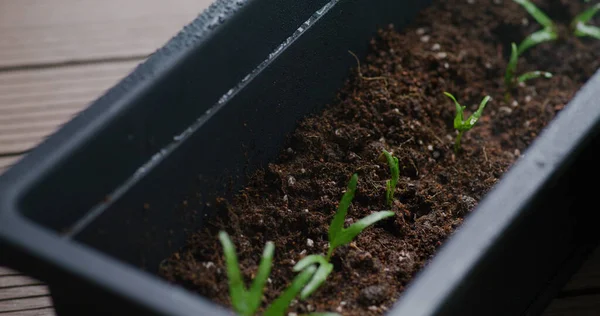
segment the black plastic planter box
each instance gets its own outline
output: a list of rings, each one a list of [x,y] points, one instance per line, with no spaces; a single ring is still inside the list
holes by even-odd
[[[353,66],[348,50],[363,54],[377,29],[393,22],[399,29],[430,1],[366,0],[299,1],[285,0],[218,1],[152,57],[0,178],[0,261],[49,282],[59,315],[130,315],[153,314],[178,315],[225,315],[229,312],[192,293],[168,284],[154,274],[160,261],[184,243],[185,233],[202,225],[204,217],[212,212],[211,201],[215,195],[230,194],[243,184],[245,174],[271,161],[278,153],[286,135],[301,117],[316,110],[310,106],[329,103]],[[417,277],[389,315],[512,315],[540,313],[597,242],[596,180],[599,174],[600,75],[595,76],[537,139],[427,267]],[[195,207],[201,212],[195,216],[182,211],[167,212],[190,192],[205,192]]]

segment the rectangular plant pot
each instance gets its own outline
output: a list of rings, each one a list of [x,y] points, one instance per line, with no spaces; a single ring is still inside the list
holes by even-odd
[[[289,0],[217,1],[145,63],[33,151],[0,178],[0,261],[49,283],[59,315],[125,314],[198,315],[225,315],[229,312],[201,297],[156,277],[158,263],[184,243],[186,233],[202,226],[203,219],[212,213],[214,196],[229,196],[244,184],[244,175],[275,159],[287,134],[293,130],[298,119],[319,109],[310,106],[330,102],[355,61],[347,56],[348,49],[362,55],[378,29],[390,23],[401,29],[430,1],[314,0],[302,4]],[[508,172],[414,281],[389,315],[510,315],[539,313],[597,243],[594,186],[587,183],[599,177],[600,74],[595,75]],[[171,209],[190,192],[203,192],[203,196],[194,199],[198,215],[177,210],[169,213],[154,211]]]

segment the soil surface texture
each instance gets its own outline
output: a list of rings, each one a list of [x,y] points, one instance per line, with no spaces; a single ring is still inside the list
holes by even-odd
[[[227,230],[236,246],[243,274],[248,282],[255,274],[265,242],[274,241],[276,248],[272,271],[264,297],[264,306],[273,301],[297,274],[292,271],[292,266],[307,254],[327,253],[329,224],[351,175],[356,172],[359,177],[357,193],[347,216],[347,225],[376,211],[391,209],[386,204],[385,192],[390,173],[387,164],[378,159],[383,149],[393,152],[400,162],[400,177],[392,209],[397,215],[367,228],[352,244],[337,249],[332,259],[335,268],[324,285],[306,301],[295,301],[288,312],[337,312],[343,315],[381,315],[391,308],[415,274],[432,259],[436,251],[542,130],[568,102],[600,65],[600,41],[572,36],[531,48],[519,60],[518,74],[536,69],[554,73],[554,78],[533,80],[516,88],[509,102],[505,102],[503,81],[511,42],[518,43],[540,27],[520,6],[508,0],[438,0],[422,12],[410,26],[399,32],[392,27],[383,30],[371,41],[369,54],[361,63],[362,77],[356,67],[335,101],[321,113],[303,120],[289,139],[278,160],[251,176],[247,186],[230,202],[221,201],[219,214],[207,222],[206,228],[191,235],[186,245],[164,261],[160,268],[160,275],[225,306],[230,306],[228,284],[221,245],[216,237],[219,230]],[[476,126],[462,137],[462,151],[455,155],[453,148],[455,106],[443,91],[454,94],[470,116],[486,94],[493,97]],[[572,17],[588,6],[580,0],[533,1],[566,31]]]

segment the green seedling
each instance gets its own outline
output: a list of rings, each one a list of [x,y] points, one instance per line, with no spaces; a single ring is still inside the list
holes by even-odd
[[[541,43],[558,39],[558,32],[555,24],[549,17],[529,0],[512,0],[520,5],[544,28],[531,34],[518,46],[518,55],[521,55],[525,51],[530,48]]]
[[[327,256],[328,262],[337,247],[350,243],[359,233],[369,226],[385,218],[396,215],[395,213],[390,211],[384,211],[376,212],[358,221],[347,228],[343,228],[348,209],[354,197],[357,185],[358,177],[356,173],[351,178],[346,191],[341,200],[337,211],[330,225],[328,236],[330,245]]]
[[[464,120],[464,111],[466,108],[465,106],[461,106],[453,95],[447,92],[444,92],[445,95],[451,99],[454,103],[456,107],[456,116],[454,120],[454,128],[459,132],[455,140],[454,149],[456,154],[460,149],[461,143],[461,139],[464,133],[464,132],[468,131],[473,128],[473,127],[481,116],[484,109],[488,102],[491,98],[488,96],[485,97],[480,104],[478,110],[474,113],[466,120]]]
[[[551,73],[542,71],[533,71],[529,72],[516,76],[518,60],[518,51],[516,43],[511,43],[511,56],[507,66],[504,81],[506,89],[505,98],[506,102],[508,102],[511,96],[511,92],[518,83],[523,83],[529,80],[540,78],[552,78],[553,75]]]
[[[238,315],[245,316],[251,316],[255,314],[261,304],[265,285],[270,274],[274,250],[274,244],[268,241],[263,252],[256,277],[255,277],[249,290],[245,286],[242,277],[235,248],[226,232],[222,231],[219,234],[219,239],[223,247],[227,269],[227,274],[229,281],[229,290],[233,308]],[[288,308],[291,302],[310,280],[317,268],[312,267],[303,271],[293,280],[291,286],[269,306],[265,312],[265,316],[283,316]]]
[[[389,152],[384,149],[380,159],[384,156],[389,166],[391,174],[391,179],[386,181],[386,201],[388,206],[392,207],[393,203],[395,190],[399,179],[399,163],[398,158],[394,156]]]
[[[240,270],[235,248],[227,233],[222,231],[219,234],[220,241],[223,247],[226,263],[229,282],[229,290],[232,303],[234,309],[239,315],[246,316],[254,315],[256,311],[260,306],[265,285],[269,276],[271,269],[274,250],[274,244],[268,241],[263,252],[256,277],[255,277],[249,290],[245,287]]]
[[[306,299],[320,287],[326,280],[328,276],[333,270],[333,265],[322,255],[318,255],[310,255],[300,260],[292,269],[296,272],[302,271],[309,267],[313,267],[318,266],[317,270],[312,277],[310,281],[300,294],[300,299]]]
[[[539,44],[544,42],[557,40],[559,37],[558,29],[553,21],[542,11],[529,0],[512,0],[523,7],[543,28],[527,36],[525,40],[518,45],[518,55],[520,55],[528,49]],[[597,4],[592,7],[577,15],[572,21],[570,27],[575,36],[582,37],[590,37],[600,39],[600,28],[587,24],[591,19],[600,9],[600,4]]]
[[[574,31],[575,36],[582,37],[591,37],[596,39],[600,39],[600,28],[587,24],[596,14],[600,9],[600,3],[595,5],[576,16],[571,24],[571,27]]]
[[[266,316],[284,316],[289,307],[291,303],[294,299],[311,279],[311,278],[316,272],[316,267],[308,267],[295,277],[290,286],[285,290],[283,294],[278,297],[266,310],[264,314]]]
[[[396,215],[390,211],[384,211],[376,212],[354,223],[346,228],[343,227],[349,207],[355,195],[358,178],[357,174],[353,174],[338,207],[338,209],[330,225],[328,237],[329,241],[329,248],[326,256],[320,255],[310,255],[302,259],[294,266],[293,270],[297,272],[316,265],[318,267],[311,280],[304,288],[300,294],[300,299],[306,299],[323,284],[326,279],[333,269],[333,266],[330,261],[334,251],[337,247],[350,243],[356,236],[369,226],[385,218]]]

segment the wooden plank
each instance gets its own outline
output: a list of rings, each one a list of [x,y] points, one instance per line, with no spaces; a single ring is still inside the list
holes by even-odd
[[[25,152],[35,146],[53,132],[133,70],[142,60],[116,63],[85,65],[54,68],[32,71],[0,72],[0,154],[17,153]]]
[[[11,287],[24,286],[38,285],[42,285],[43,283],[35,279],[26,276],[18,275],[16,276],[4,276],[0,277],[0,289]]]
[[[46,110],[71,108],[75,106],[72,102],[90,102],[102,92],[113,85],[120,79],[127,75],[144,60],[140,59],[134,61],[103,64],[83,65],[27,71],[4,72],[0,74],[0,118],[9,115],[17,115],[30,112],[34,110]]]
[[[563,289],[563,293],[586,290],[594,289],[598,289],[600,293],[600,247],[595,250],[595,251],[582,266],[579,271],[575,274]]]
[[[49,295],[49,291],[46,285],[37,285],[35,286],[30,286],[18,287],[6,288],[0,289],[0,301],[4,300],[24,298],[32,297],[47,296]]]
[[[47,308],[53,306],[51,298],[48,295],[43,297],[28,298],[18,299],[14,300],[0,301],[0,313],[4,312],[15,311],[24,311],[30,309],[36,309]]]
[[[50,129],[38,130],[16,134],[0,136],[0,153],[18,153],[23,152],[29,150],[37,145],[42,141],[49,135],[53,133],[58,127]]]
[[[190,22],[213,1],[211,0],[124,0],[62,0],[58,1],[36,0],[0,0],[0,69],[6,67],[39,65],[86,60],[101,60],[117,58],[127,58],[133,56],[147,56],[165,43],[185,25]]]
[[[23,274],[15,270],[5,267],[0,266],[0,276],[16,275],[20,275]],[[0,157],[0,171],[2,168],[2,163],[3,159],[4,158]],[[18,158],[17,156],[15,159]]]
[[[40,308],[42,309],[37,309],[20,311],[3,313],[0,315],[5,316],[56,316],[55,312],[53,308]]]
[[[582,316],[595,316],[600,315],[600,294],[595,295],[577,296],[575,297],[559,298],[552,301],[552,302],[542,314],[542,316],[569,316],[573,315]]]

